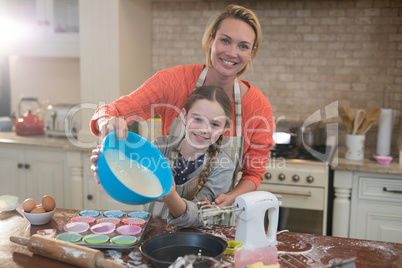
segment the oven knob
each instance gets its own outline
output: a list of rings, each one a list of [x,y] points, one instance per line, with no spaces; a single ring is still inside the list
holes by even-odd
[[[312,183],[314,180],[315,179],[311,176],[308,176],[306,179],[306,180],[308,183]]]
[[[297,175],[294,175],[292,178],[292,179],[294,182],[298,182],[300,179],[301,178]]]
[[[272,177],[271,173],[268,173],[268,172],[264,174],[264,176],[266,180],[270,180]]]
[[[280,181],[284,181],[286,178],[287,177],[283,174],[279,174],[281,175],[278,175],[278,177]]]

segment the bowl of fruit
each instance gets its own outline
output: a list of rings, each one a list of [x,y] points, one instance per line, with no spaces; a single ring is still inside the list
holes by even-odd
[[[46,195],[42,197],[41,204],[37,205],[34,199],[30,198],[25,199],[23,203],[22,202],[23,213],[27,220],[33,225],[41,225],[46,224],[50,221],[54,214],[56,206],[55,200],[50,196]]]

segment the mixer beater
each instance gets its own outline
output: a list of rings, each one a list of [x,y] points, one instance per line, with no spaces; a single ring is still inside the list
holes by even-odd
[[[204,225],[218,222],[224,218],[224,214],[228,214],[234,212],[236,216],[236,232],[235,241],[243,243],[242,249],[252,250],[263,247],[269,246],[273,246],[277,245],[276,234],[278,224],[279,206],[281,203],[274,194],[266,191],[254,191],[238,196],[233,206],[220,207],[214,203],[204,202],[199,202],[199,213],[198,211],[199,220],[204,222]],[[265,229],[265,217],[267,210],[268,225],[266,233]]]
[[[223,220],[224,220],[225,214],[228,214],[241,210],[241,209],[234,205],[222,207],[218,206],[215,202],[210,203],[209,201],[201,201],[197,203],[197,204],[199,208],[198,215],[199,220],[203,222],[205,226],[211,224],[215,224]]]

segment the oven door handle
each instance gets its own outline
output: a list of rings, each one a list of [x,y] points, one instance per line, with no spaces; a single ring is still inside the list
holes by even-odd
[[[311,197],[312,195],[313,194],[309,191],[307,192],[295,191],[289,191],[275,190],[271,190],[273,191],[269,191],[274,194],[287,195],[300,196],[307,197]]]

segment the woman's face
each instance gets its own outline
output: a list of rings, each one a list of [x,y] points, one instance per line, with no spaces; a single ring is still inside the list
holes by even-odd
[[[254,49],[253,45],[255,37],[255,34],[251,26],[240,20],[231,18],[227,18],[221,22],[220,28],[217,30],[215,38],[210,37],[209,46],[211,50],[211,56],[212,66],[222,75],[228,76],[235,75],[240,72],[251,59]]]
[[[188,112],[187,114],[183,108],[182,112],[184,116],[183,122],[186,127],[186,141],[193,147],[199,149],[207,149],[210,145],[215,143],[218,139],[226,130],[226,125],[227,119],[224,111],[222,107],[215,101],[203,100],[196,101]]]

